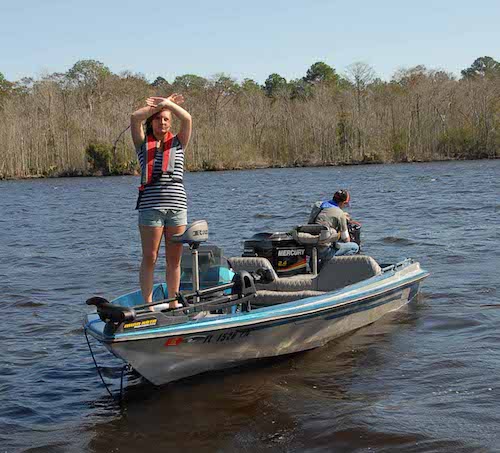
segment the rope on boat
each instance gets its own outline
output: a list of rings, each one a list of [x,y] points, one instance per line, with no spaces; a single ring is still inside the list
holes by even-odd
[[[122,368],[120,382],[120,395],[119,402],[123,401],[122,400],[123,390],[123,381],[124,373],[127,368],[127,367],[125,364]]]
[[[111,398],[121,404],[123,393],[123,379],[124,373],[127,368],[127,365],[123,366],[121,374],[120,385],[120,393],[118,398],[115,397],[110,390],[108,385],[105,381],[103,377],[94,355],[88,336],[86,327],[84,327],[84,331],[87,343],[95,366],[99,376],[103,384]]]

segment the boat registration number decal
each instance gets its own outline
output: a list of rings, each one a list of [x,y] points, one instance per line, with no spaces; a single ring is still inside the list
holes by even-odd
[[[147,319],[145,320],[128,323],[123,326],[124,329],[129,329],[133,328],[134,329],[138,328],[154,326],[158,323],[156,318],[151,318],[153,319]]]
[[[249,336],[250,330],[244,331],[235,331],[224,333],[217,335],[208,335],[205,339],[204,343],[220,343],[232,341],[236,339],[244,338]]]
[[[199,335],[193,336],[188,338],[178,337],[171,338],[167,340],[164,344],[164,346],[177,346],[182,343],[194,343],[203,344],[212,343],[210,344],[219,343],[224,343],[248,337],[250,333],[249,329],[244,331],[233,331],[219,334]]]

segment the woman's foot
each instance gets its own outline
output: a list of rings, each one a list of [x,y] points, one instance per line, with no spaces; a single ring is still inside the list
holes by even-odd
[[[173,309],[182,308],[183,306],[182,304],[176,301],[175,302],[169,303],[169,309]]]

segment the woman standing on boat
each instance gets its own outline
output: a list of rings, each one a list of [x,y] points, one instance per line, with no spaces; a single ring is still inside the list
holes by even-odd
[[[179,105],[185,101],[181,94],[173,94],[167,98],[151,97],[146,100],[146,106],[134,112],[131,116],[131,133],[141,167],[141,184],[136,208],[139,212],[139,226],[142,248],[142,258],[139,279],[142,293],[145,303],[151,303],[154,277],[154,269],[163,235],[165,237],[166,257],[166,279],[169,297],[174,297],[179,290],[180,280],[180,264],[182,252],[182,244],[170,243],[172,235],[183,233],[187,224],[187,198],[183,183],[184,153],[190,139],[192,127],[191,115]],[[180,129],[176,136],[170,132],[173,113],[180,121]],[[170,308],[179,306],[177,302],[172,302]]]

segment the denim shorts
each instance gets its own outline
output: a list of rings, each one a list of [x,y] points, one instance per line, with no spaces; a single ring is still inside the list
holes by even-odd
[[[139,211],[138,220],[139,225],[155,227],[170,227],[187,225],[187,210],[183,209],[147,209],[145,210]]]

